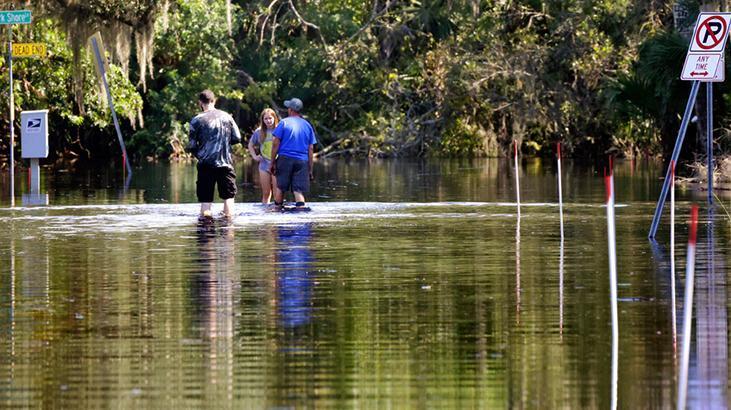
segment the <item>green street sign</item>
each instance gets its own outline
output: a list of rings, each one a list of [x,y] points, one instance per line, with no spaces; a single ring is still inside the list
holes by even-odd
[[[7,11],[0,11],[0,25],[19,24],[30,24],[32,19],[30,10],[13,10]]]

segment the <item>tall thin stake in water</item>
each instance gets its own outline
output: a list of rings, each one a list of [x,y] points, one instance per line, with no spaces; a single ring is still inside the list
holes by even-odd
[[[697,234],[698,209],[697,205],[693,205],[691,212],[690,230],[689,235],[687,255],[685,293],[683,311],[683,335],[681,340],[682,344],[682,352],[678,385],[677,409],[685,409],[686,405],[689,358],[690,350],[693,302],[694,282],[694,269]]]
[[[518,151],[518,146],[517,141],[514,141],[514,152],[515,172],[516,190],[517,210],[519,216],[520,214],[520,193],[519,174]]]
[[[675,165],[674,161],[670,161],[670,176],[671,180],[670,185],[670,256],[670,265],[671,275],[670,279],[671,283],[671,308],[672,326],[673,348],[674,355],[677,359],[677,328],[676,305],[676,290],[675,267],[675,190],[674,186],[675,172]]]
[[[518,151],[517,141],[514,141],[515,176],[516,184],[517,215],[516,236],[516,314],[516,322],[520,324],[521,287],[520,278],[520,221],[521,217],[520,206],[520,193],[519,174]]]
[[[561,148],[561,144],[560,141],[557,145],[557,169],[558,189],[558,193],[560,217],[560,244],[559,267],[559,328],[561,339],[563,334],[563,300],[564,270],[564,224],[563,217],[562,194]]]
[[[564,232],[563,205],[562,204],[562,169],[561,164],[562,160],[561,153],[561,145],[560,141],[557,145],[557,153],[558,157],[557,162],[557,168],[558,190],[558,194],[560,217],[560,230],[561,240],[563,244]]]
[[[610,288],[610,299],[612,326],[612,352],[611,397],[611,409],[617,409],[617,392],[618,370],[618,335],[619,331],[618,322],[617,293],[616,245],[615,228],[615,218],[614,205],[615,201],[614,192],[613,175],[610,162],[610,168],[609,175],[605,177],[605,181],[607,193],[606,207],[607,211],[608,246],[609,258]]]

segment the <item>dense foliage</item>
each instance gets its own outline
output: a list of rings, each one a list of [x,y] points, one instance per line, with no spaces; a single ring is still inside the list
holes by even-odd
[[[255,1],[198,0],[49,2],[30,27],[15,27],[16,41],[47,42],[49,58],[15,60],[16,110],[50,108],[56,156],[78,156],[103,159],[119,155],[108,108],[103,105],[91,58],[85,52],[74,54],[73,24],[128,27],[137,37],[154,24],[154,46],[148,51],[142,42],[130,43],[130,62],[113,52],[110,79],[117,108],[126,119],[123,132],[136,159],[181,156],[188,122],[196,110],[196,93],[209,87],[221,97],[219,106],[233,113],[244,134],[254,129],[259,111],[268,106],[280,108],[282,100],[296,95],[305,102],[305,113],[315,125],[321,141],[320,155],[400,156],[447,155],[454,156],[499,155],[516,139],[526,153],[548,154],[559,140],[574,154],[600,154],[612,149],[626,154],[657,153],[672,144],[689,87],[678,79],[687,44],[672,16],[674,3],[655,0],[368,0],[277,0]],[[729,119],[725,102],[731,96],[723,86],[717,88],[717,121],[723,137]],[[684,1],[690,22],[701,5]],[[7,63],[3,61],[0,86],[7,90]],[[7,132],[2,133],[2,156],[7,150]],[[8,130],[8,112],[2,114],[2,128]],[[150,67],[144,55],[151,52]],[[0,101],[7,107],[7,94]],[[104,38],[110,44],[120,39]]]

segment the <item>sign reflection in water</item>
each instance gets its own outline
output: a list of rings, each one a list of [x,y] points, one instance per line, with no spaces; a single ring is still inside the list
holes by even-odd
[[[706,253],[705,258],[699,255],[696,265],[695,296],[695,325],[696,329],[695,350],[696,372],[691,371],[689,377],[688,402],[691,408],[725,408],[727,404],[728,358],[728,321],[724,257],[716,258],[715,245],[715,231],[714,222],[707,224],[705,250],[699,240],[699,254]],[[712,207],[708,212],[709,221],[714,221]]]

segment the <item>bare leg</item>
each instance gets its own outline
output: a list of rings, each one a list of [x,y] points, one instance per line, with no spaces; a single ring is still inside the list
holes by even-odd
[[[226,217],[230,217],[233,215],[232,212],[234,205],[234,198],[230,198],[225,200],[224,201],[223,212]]]
[[[294,193],[294,197],[296,202],[300,202],[304,203],[305,202],[305,198],[303,194],[303,193],[296,191]]]
[[[259,177],[260,183],[262,190],[262,201],[261,199],[262,204],[268,204],[272,195],[272,177],[270,173],[265,171],[259,170]]]
[[[275,202],[276,203],[281,205],[283,201],[283,195],[284,197],[282,190],[281,190],[277,188],[274,192]]]
[[[270,173],[272,190],[275,202],[282,202],[283,196],[283,195],[282,191],[278,188],[277,183],[276,177],[272,174],[271,175]],[[276,199],[279,198],[281,199]]]
[[[200,214],[202,216],[211,216],[211,211],[212,203],[201,203]]]

